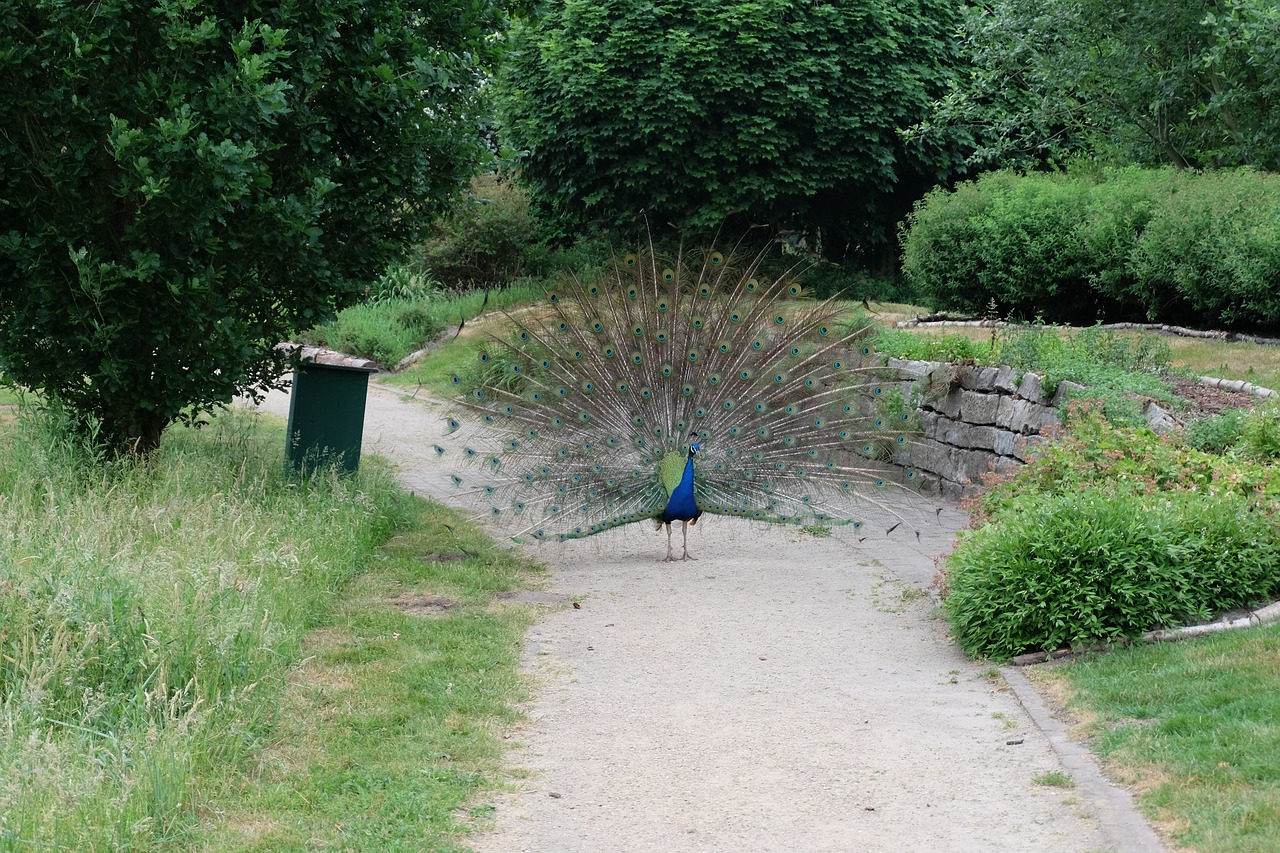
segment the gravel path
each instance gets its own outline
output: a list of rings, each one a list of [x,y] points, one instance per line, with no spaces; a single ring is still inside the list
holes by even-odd
[[[1162,849],[1119,789],[1102,780],[1092,762],[1069,743],[1041,710],[1039,724],[1018,699],[1030,692],[1019,676],[1012,690],[1001,673],[966,659],[950,641],[925,589],[964,516],[952,508],[921,504],[921,536],[870,534],[861,540],[845,529],[820,539],[796,530],[706,516],[689,538],[697,562],[661,563],[666,537],[638,524],[576,542],[539,546],[533,553],[550,567],[551,590],[581,604],[549,609],[528,636],[523,658],[536,692],[509,758],[511,790],[497,799],[493,828],[468,840],[481,853],[562,853],[904,851],[1104,851],[1145,853]],[[448,471],[434,459],[440,418],[430,407],[402,399],[402,390],[371,385],[363,448],[394,460],[407,487],[449,499]],[[1034,779],[1052,771],[1072,777],[1073,789],[1037,784]],[[284,413],[285,395],[272,395],[265,408]]]

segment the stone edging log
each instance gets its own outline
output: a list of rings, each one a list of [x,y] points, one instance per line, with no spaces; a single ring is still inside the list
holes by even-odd
[[[1175,641],[1193,637],[1263,625],[1280,621],[1280,602],[1273,603],[1236,618],[1218,620],[1210,623],[1148,632],[1132,640],[1122,640],[1115,643],[1092,646],[1080,650],[1062,649],[1050,652],[1033,652],[1014,657],[1011,662],[1015,667],[1038,664],[1073,656],[1084,652],[1107,651],[1116,646],[1127,646],[1136,641],[1151,643]]]

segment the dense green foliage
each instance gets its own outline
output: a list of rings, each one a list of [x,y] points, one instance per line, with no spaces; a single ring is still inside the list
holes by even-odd
[[[27,417],[0,436],[0,582],[0,850],[151,850],[171,838],[177,824],[191,819],[209,791],[199,779],[226,773],[268,738],[278,698],[306,631],[333,605],[337,591],[362,569],[376,547],[404,521],[411,507],[386,470],[371,462],[356,477],[316,476],[301,485],[280,466],[283,430],[259,428],[245,415],[223,415],[203,431],[173,429],[149,459],[104,463],[92,450],[68,439],[65,424],[54,414]]]
[[[1140,428],[1116,428],[1094,411],[1074,415],[1071,432],[1053,443],[1013,478],[989,490],[978,505],[979,528],[965,535],[948,562],[945,608],[959,642],[970,654],[1004,658],[1024,652],[1131,636],[1159,627],[1177,625],[1280,594],[1280,467],[1203,453]]]
[[[0,6],[0,192],[0,356],[16,381],[41,390],[81,414],[81,428],[114,447],[149,452],[167,425],[275,381],[282,365],[272,346],[354,300],[423,231],[439,204],[469,176],[480,150],[475,101],[490,35],[498,24],[498,9],[490,0],[369,3],[335,0],[303,5],[229,2],[208,6],[177,0],[107,0],[93,4],[38,0]]]
[[[1276,328],[1280,321],[1280,201],[1280,176],[1244,170],[1201,173],[1170,169],[1122,169],[1089,174],[1020,174],[1003,170],[929,194],[912,213],[904,238],[904,275],[938,307],[983,314],[993,301],[1001,314],[1087,324],[1101,318],[1249,328]]]
[[[590,223],[619,223],[645,212],[650,222],[714,228],[732,214],[739,225],[761,223],[796,230],[809,245],[838,260],[890,245],[894,224],[924,190],[952,173],[961,156],[949,136],[904,149],[895,130],[920,119],[927,105],[945,90],[953,63],[956,4],[940,0],[798,3],[775,0],[724,2],[720,0],[560,0],[518,31],[503,86],[506,137],[521,155],[521,173],[538,204],[568,232]]]
[[[1206,167],[1250,165],[1271,171],[1280,168],[1280,114],[1271,107],[1280,95],[1280,11],[1272,0],[1192,0],[1170,4],[1143,0],[1065,0],[1048,4],[1032,0],[998,0],[967,5],[962,28],[962,54],[971,69],[910,135],[917,140],[956,126],[968,129],[977,141],[973,161],[986,165],[1006,165],[1015,160],[1042,162],[1081,152],[1126,163]]]

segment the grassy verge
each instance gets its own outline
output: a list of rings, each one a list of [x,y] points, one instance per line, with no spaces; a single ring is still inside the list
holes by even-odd
[[[1114,776],[1137,789],[1140,807],[1173,839],[1202,853],[1247,853],[1280,849],[1280,624],[1172,644],[1136,647],[1038,672],[1036,681],[1067,697],[1066,706]]]
[[[448,327],[464,321],[470,322],[481,310],[493,311],[534,300],[543,294],[539,286],[527,282],[487,291],[470,291],[456,294],[445,291],[428,291],[409,297],[394,297],[357,305],[343,311],[332,321],[307,331],[300,336],[303,342],[373,359],[386,366],[392,366],[436,337]]]
[[[462,851],[456,839],[493,810],[475,795],[492,789],[500,756],[500,728],[513,722],[512,703],[521,690],[516,671],[520,640],[532,617],[529,607],[495,602],[494,593],[522,586],[530,578],[529,565],[495,546],[448,510],[423,502],[410,528],[386,545],[373,569],[351,586],[334,615],[304,641],[305,660],[291,673],[273,745],[253,760],[176,849],[211,851],[288,851],[306,849],[389,851]]]
[[[457,832],[451,809],[478,785],[483,757],[497,754],[491,727],[505,718],[513,692],[514,645],[525,615],[482,604],[485,593],[511,584],[516,568],[500,555],[434,566],[417,558],[448,547],[451,553],[488,553],[463,526],[437,517],[404,494],[372,458],[355,478],[322,477],[301,484],[282,469],[283,432],[244,414],[224,416],[202,431],[174,429],[148,463],[102,463],[62,440],[56,424],[33,418],[0,424],[0,737],[0,850],[185,850],[223,816],[268,813],[267,821],[290,826],[302,819],[371,827],[407,819],[391,800],[434,805],[425,820]],[[410,619],[387,604],[398,584],[408,589],[411,565],[466,605],[446,620]],[[265,785],[274,763],[297,770],[324,763],[332,771],[295,799],[281,787],[259,791],[237,775],[247,768]],[[313,828],[279,849],[303,849],[320,830]],[[409,527],[407,537],[381,548],[396,530]],[[325,808],[350,811],[334,822]]]

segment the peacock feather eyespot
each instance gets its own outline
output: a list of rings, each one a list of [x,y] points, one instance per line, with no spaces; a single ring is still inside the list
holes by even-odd
[[[559,302],[559,295],[555,292],[551,292],[548,296],[550,302],[555,303]]]
[[[660,369],[661,374],[665,377],[670,377],[674,371],[672,365],[664,363]]]
[[[567,322],[561,322],[559,325],[559,330],[563,333],[568,332],[569,326]]]
[[[483,400],[485,395],[482,389],[477,388],[472,391],[473,398],[479,400]]]
[[[819,335],[825,336],[829,334],[829,330],[827,326],[820,326],[817,331]]]
[[[872,348],[868,346],[863,346],[860,352],[865,356],[869,356],[872,352]]]
[[[461,477],[455,474],[451,475],[452,482],[456,485],[462,485],[463,481]]]
[[[579,420],[585,423],[590,421],[591,417],[589,413],[585,411],[579,413]]]
[[[762,427],[757,430],[757,435],[762,438],[770,438],[772,434],[770,429],[767,427]]]
[[[910,420],[910,414],[905,412],[900,415],[901,421],[906,422]]]
[[[551,422],[554,427],[560,427],[564,425],[564,420],[559,417],[554,417]]]
[[[580,350],[576,350],[572,353],[574,360],[580,360],[584,357],[584,353]]]
[[[809,458],[817,458],[817,449],[810,449],[806,452]]]
[[[721,266],[724,262],[724,257],[720,252],[716,251],[711,254],[708,259],[710,264],[713,266]]]
[[[504,408],[505,413],[509,415],[514,415],[516,411],[515,407],[511,404],[507,404]]]
[[[724,411],[732,411],[736,406],[736,401],[732,399],[724,400],[723,406]]]
[[[901,435],[896,438],[896,443],[902,445],[906,443],[906,437]]]
[[[674,270],[667,268],[662,271],[661,276],[662,280],[666,283],[671,283],[675,281],[676,277]]]
[[[843,412],[846,414],[851,414],[853,411],[853,407],[850,403],[843,406]]]
[[[664,299],[656,303],[656,307],[659,312],[664,312],[668,311],[670,307],[670,303]]]
[[[538,437],[539,433],[537,429],[531,426],[525,433],[528,438],[533,439]]]
[[[474,457],[478,454],[474,449],[467,447],[469,448],[464,448],[464,455],[470,458]]]
[[[595,321],[592,325],[592,330],[597,333],[602,332],[604,328],[603,324],[599,321]]]
[[[557,388],[557,395],[562,398],[567,398],[569,395],[569,391],[566,387],[560,386],[562,387]]]
[[[731,344],[726,340],[722,340],[717,344],[717,348],[722,354],[726,354],[730,352],[732,348]]]
[[[873,389],[873,394],[878,396],[883,394],[883,387],[878,386]]]
[[[557,452],[561,459],[570,457],[570,451],[566,448],[560,448]]]
[[[744,289],[748,292],[754,293],[759,288],[759,283],[757,279],[752,278],[747,280],[744,284]]]
[[[876,427],[881,427],[885,424],[884,423],[882,419],[877,418],[874,423]]]
[[[764,349],[764,342],[758,339],[752,341],[751,346],[752,349],[758,351]]]
[[[785,322],[785,317],[782,315],[775,315],[774,320],[774,325],[783,325]]]
[[[757,461],[763,461],[763,453],[759,452],[755,452],[752,456],[753,459]]]
[[[793,405],[787,405],[783,410],[786,414],[791,415],[796,414],[796,407]]]
[[[590,393],[594,391],[595,387],[593,383],[588,380],[583,382],[580,387],[586,393]]]
[[[874,484],[878,487],[883,487],[885,483],[886,482],[882,479],[878,478]]]
[[[529,398],[535,402],[542,402],[542,394],[537,391],[532,391]]]
[[[549,359],[545,359],[540,363],[544,369],[548,369],[553,365]]]
[[[843,364],[840,360],[836,360],[832,362],[832,368],[836,370],[840,370],[843,368]]]
[[[625,394],[629,392],[629,387],[626,382],[618,382],[615,386],[615,390],[620,394]]]
[[[768,410],[767,404],[763,402],[755,402],[754,407],[755,411],[763,413]]]
[[[462,381],[460,377],[454,374],[451,378],[452,384],[457,385],[461,385]]]
[[[740,323],[742,318],[740,314],[735,312],[729,315],[730,322],[735,324]]]
[[[635,416],[633,419],[633,423],[635,426],[643,428],[646,422],[643,416]]]
[[[633,351],[630,356],[633,363],[640,366],[643,362],[643,357],[641,353],[637,351]]]
[[[699,288],[698,293],[700,297],[709,297],[711,293],[710,287],[706,285],[703,285]]]
[[[493,415],[487,414],[482,417],[483,422],[487,425],[492,425],[496,423],[496,420]]]
[[[732,426],[727,429],[730,436],[737,436],[740,431],[740,427],[736,426]]]
[[[737,457],[737,451],[732,448],[728,448],[725,452],[726,457]]]
[[[699,316],[695,316],[691,322],[695,329],[702,329],[706,323],[705,318]]]
[[[701,354],[699,350],[695,349],[691,349],[688,353],[688,360],[691,362],[695,362],[699,360]]]
[[[549,467],[544,466],[539,469],[538,475],[542,477],[546,477],[550,475],[551,472]]]
[[[530,332],[522,330],[518,336],[521,341],[529,341],[531,338]]]
[[[664,332],[660,332],[655,336],[655,340],[660,344],[665,344],[669,339],[668,335]]]
[[[639,291],[634,287],[628,289],[627,295],[631,299],[636,299],[639,295]]]
[[[600,289],[597,285],[592,285],[589,289],[589,294],[592,296],[598,296],[600,293]]]
[[[815,418],[813,422],[814,427],[819,429],[826,426],[826,421],[821,418]]]
[[[810,388],[815,388],[816,384],[815,380],[811,378],[807,378],[804,383],[805,387]]]
[[[683,396],[690,397],[694,394],[695,390],[694,385],[687,383],[681,386],[681,393]]]
[[[782,440],[786,446],[794,446],[797,440],[792,436],[787,436]]]
[[[711,386],[715,386],[719,384],[722,380],[721,374],[714,373],[707,376],[707,381]]]
[[[625,256],[623,263],[628,268],[633,268],[637,266],[639,262],[639,257],[633,253]]]
[[[612,358],[616,355],[616,351],[612,346],[607,346],[602,349],[602,354],[606,358]]]
[[[696,418],[704,418],[707,413],[706,409],[700,407],[695,410],[694,414]]]
[[[637,324],[632,327],[633,334],[638,337],[644,336],[644,326]]]
[[[801,352],[799,347],[794,346],[790,348],[790,354],[793,356],[799,356]]]
[[[646,400],[651,399],[654,395],[653,390],[647,386],[641,388],[640,393],[641,397]]]
[[[788,294],[793,297],[797,297],[801,295],[802,290],[800,286],[796,284],[791,284],[788,288]]]
[[[495,507],[491,509],[491,514],[495,517],[500,516],[501,512],[500,508]]]
[[[616,447],[620,444],[619,439],[615,436],[610,436],[605,441],[606,445],[610,447]]]

